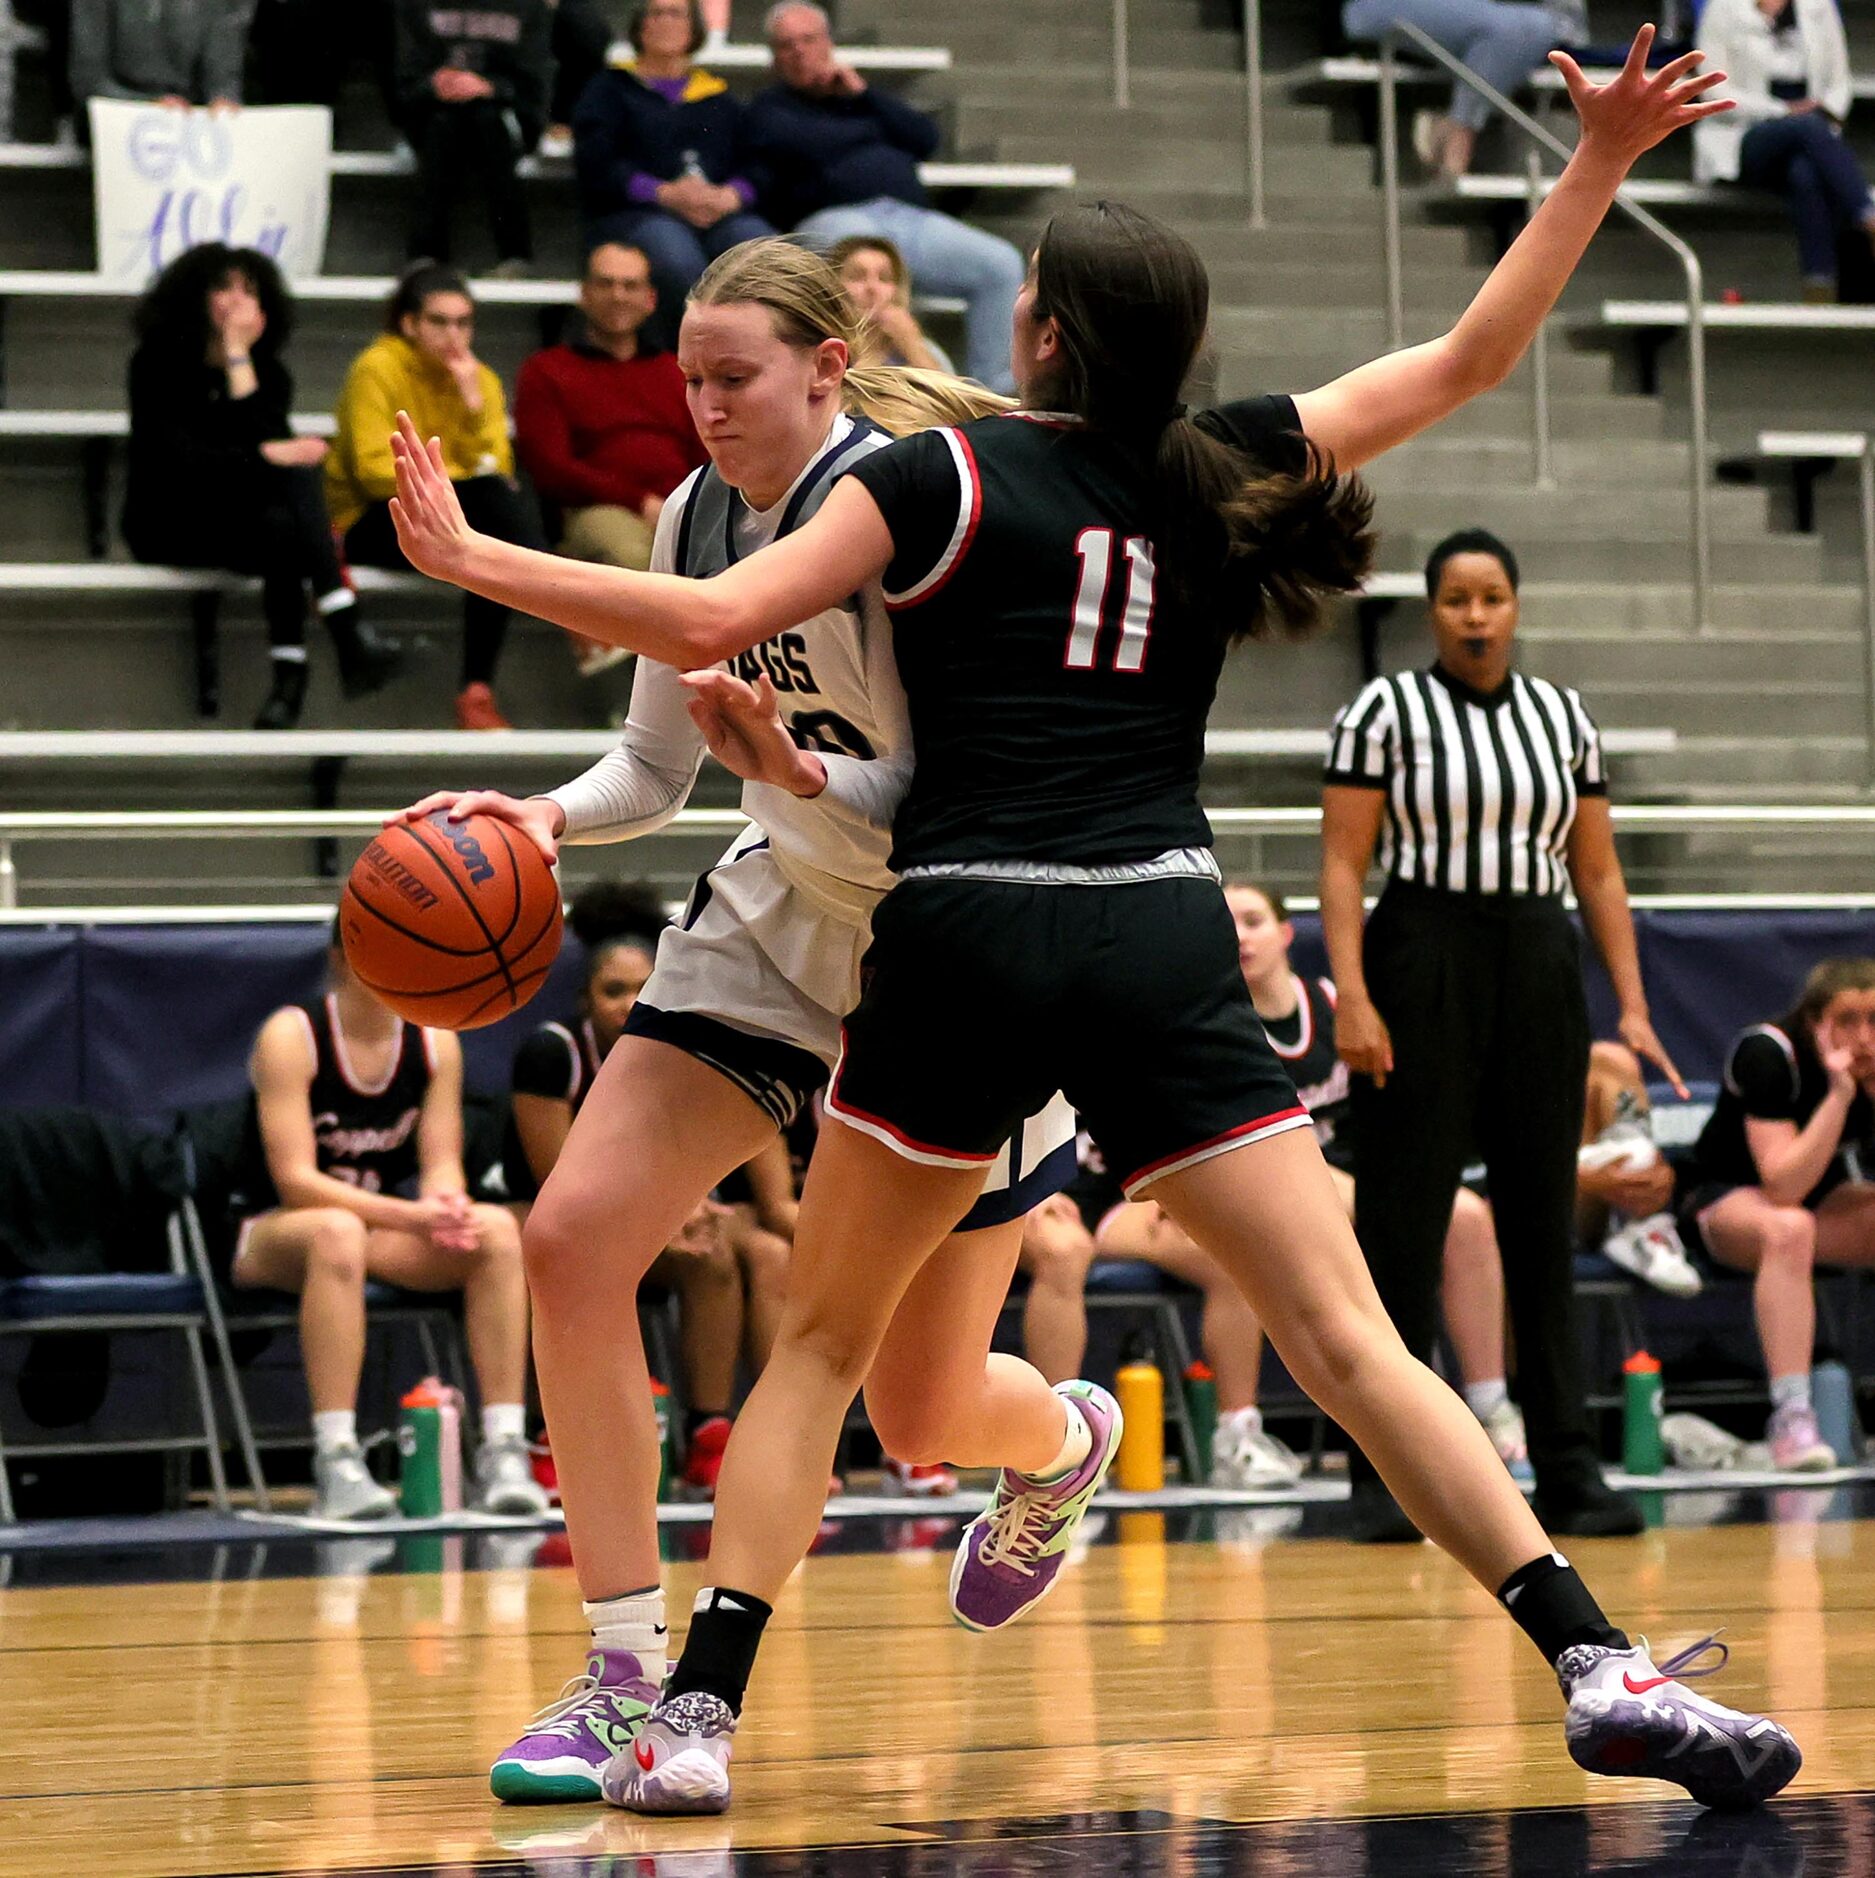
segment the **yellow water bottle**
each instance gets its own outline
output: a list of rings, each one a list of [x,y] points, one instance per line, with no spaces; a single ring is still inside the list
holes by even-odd
[[[1115,1392],[1125,1421],[1115,1468],[1117,1483],[1124,1492],[1156,1492],[1164,1487],[1164,1379],[1159,1369],[1144,1354],[1136,1351],[1124,1360],[1115,1377]]]

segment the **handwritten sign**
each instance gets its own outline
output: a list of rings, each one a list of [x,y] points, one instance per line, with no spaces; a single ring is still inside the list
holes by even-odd
[[[290,279],[315,276],[323,266],[329,207],[331,112],[322,106],[255,107],[220,116],[203,109],[183,111],[113,100],[91,99],[88,106],[92,132],[98,268],[103,275],[126,284],[141,285],[190,247],[215,240],[268,253]]]

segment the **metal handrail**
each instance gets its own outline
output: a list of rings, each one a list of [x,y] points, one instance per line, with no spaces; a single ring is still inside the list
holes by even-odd
[[[13,850],[16,842],[51,839],[262,838],[317,839],[371,836],[393,811],[368,809],[296,810],[155,810],[18,811],[0,814],[0,912],[18,909],[18,882]],[[1631,834],[1783,828],[1875,828],[1875,803],[1825,804],[1616,805],[1611,812],[1618,833]],[[1214,831],[1221,835],[1309,835],[1318,830],[1322,812],[1317,804],[1279,807],[1213,808],[1206,810]],[[652,834],[733,835],[748,824],[738,809],[681,811]]]
[[[1116,108],[1130,109],[1130,33],[1128,0],[1112,0],[1112,32],[1113,100]]]
[[[1250,206],[1249,226],[1255,231],[1266,228],[1263,102],[1263,76],[1261,34],[1261,0],[1245,0],[1244,39],[1244,71],[1246,94],[1246,181]]]
[[[1399,175],[1397,46],[1407,43],[1488,102],[1538,147],[1567,162],[1572,149],[1416,25],[1400,20],[1380,43],[1380,131],[1384,216],[1383,238],[1389,343],[1394,350],[1406,344],[1401,234],[1401,192]],[[1708,424],[1703,269],[1693,248],[1631,198],[1624,185],[1613,205],[1675,256],[1685,277],[1687,319],[1691,462],[1689,468],[1692,609],[1695,631],[1705,631],[1710,573],[1709,491],[1707,482]],[[1549,457],[1547,436],[1532,440],[1540,474]],[[1548,395],[1546,385],[1537,393],[1537,422],[1547,426]],[[1540,351],[1531,363],[1540,378],[1547,367],[1547,351]],[[1532,208],[1541,189],[1537,174],[1531,180]]]

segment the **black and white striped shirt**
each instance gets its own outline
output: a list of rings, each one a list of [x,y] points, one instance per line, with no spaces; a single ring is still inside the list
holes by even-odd
[[[1479,693],[1437,667],[1372,680],[1335,718],[1325,776],[1327,784],[1384,790],[1386,799],[1379,859],[1389,878],[1456,892],[1558,896],[1567,882],[1566,848],[1580,798],[1608,793],[1599,733],[1576,690],[1514,672],[1494,694]]]

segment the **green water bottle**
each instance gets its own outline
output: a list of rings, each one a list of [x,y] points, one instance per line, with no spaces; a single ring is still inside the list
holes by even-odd
[[[1624,1363],[1624,1467],[1631,1476],[1659,1475],[1665,1462],[1661,1428],[1663,1405],[1661,1364],[1645,1351],[1638,1351]]]
[[[1200,1359],[1192,1363],[1184,1373],[1183,1384],[1187,1412],[1194,1432],[1199,1472],[1197,1478],[1186,1485],[1204,1485],[1210,1478],[1219,1410],[1217,1386],[1214,1371]]]
[[[462,1507],[461,1420],[458,1395],[435,1377],[425,1378],[402,1398],[398,1442],[400,1457],[400,1511],[408,1518],[435,1518]]]

